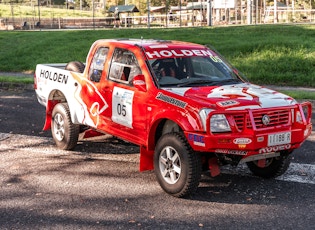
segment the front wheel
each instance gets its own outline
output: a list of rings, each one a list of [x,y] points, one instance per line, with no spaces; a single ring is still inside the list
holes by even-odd
[[[274,178],[281,175],[285,173],[289,166],[291,161],[291,157],[286,155],[287,156],[282,156],[270,158],[266,159],[261,162],[257,161],[247,162],[247,165],[250,170],[254,175],[259,176],[265,178]]]
[[[198,188],[199,182],[201,175],[201,163],[199,155],[193,151],[187,142],[184,136],[178,133],[169,133],[162,136],[158,142],[155,150],[154,159],[154,166],[155,174],[160,185],[164,191],[176,197],[184,197],[194,192]]]
[[[65,150],[69,150],[73,149],[76,145],[78,140],[80,128],[80,126],[72,123],[70,115],[69,106],[65,103],[58,103],[54,108],[52,114],[52,118],[51,129],[53,138],[58,148]]]

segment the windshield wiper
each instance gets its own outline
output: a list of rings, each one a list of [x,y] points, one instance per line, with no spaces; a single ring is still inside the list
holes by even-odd
[[[225,79],[227,80],[218,81],[218,83],[224,83],[222,84],[229,83],[240,83],[242,82],[238,79]]]
[[[162,87],[167,87],[174,86],[178,86],[178,84],[176,83],[166,83],[162,84],[164,83],[160,84],[162,83],[158,84]]]
[[[198,79],[200,80],[196,80],[185,82],[178,84],[176,85],[179,87],[194,85],[199,84],[207,84],[208,86],[210,85],[214,85],[218,82],[216,81],[210,80]]]

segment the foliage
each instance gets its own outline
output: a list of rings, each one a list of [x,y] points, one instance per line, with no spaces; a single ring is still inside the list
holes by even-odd
[[[80,0],[82,1],[75,1],[75,6],[78,8],[80,8],[82,5],[83,8],[92,6],[92,2],[91,4],[92,1],[84,0]],[[80,5],[81,2],[81,6]]]

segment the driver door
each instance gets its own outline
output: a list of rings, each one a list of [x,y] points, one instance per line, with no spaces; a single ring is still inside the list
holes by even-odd
[[[111,104],[111,110],[110,117],[105,118],[111,121],[111,128],[114,128],[116,133],[119,133],[127,139],[129,139],[135,142],[143,143],[145,141],[147,109],[146,101],[147,93],[140,91],[134,87],[132,81],[135,76],[142,74],[141,69],[134,53],[127,49],[120,48],[116,48],[113,53],[113,56],[109,68],[108,79],[107,79],[109,88],[108,99]]]

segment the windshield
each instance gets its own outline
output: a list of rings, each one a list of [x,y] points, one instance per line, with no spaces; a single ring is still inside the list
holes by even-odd
[[[198,86],[221,85],[234,84],[242,82],[232,67],[221,58],[213,52],[209,50],[204,50],[196,55],[185,56],[184,54],[180,55],[183,50],[176,50],[171,53],[176,54],[172,57],[164,57],[161,55],[157,58],[152,58],[149,62],[156,78],[161,87],[183,87]],[[186,54],[192,54],[188,50],[184,50]]]

